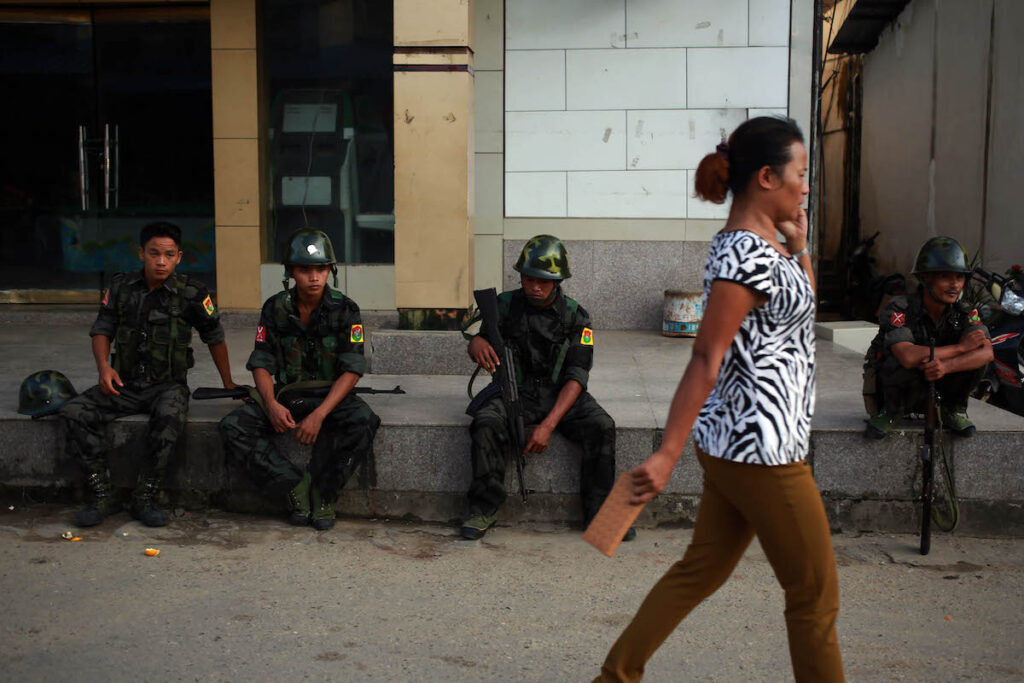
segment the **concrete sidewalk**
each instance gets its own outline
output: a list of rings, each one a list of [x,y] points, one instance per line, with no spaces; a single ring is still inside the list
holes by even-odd
[[[470,479],[466,376],[430,372],[470,371],[458,333],[438,333],[431,346],[441,352],[422,354],[422,374],[367,374],[360,384],[384,389],[400,384],[408,394],[365,396],[382,420],[372,465],[347,486],[338,509],[351,515],[377,515],[446,522],[464,515],[464,494]],[[817,405],[813,427],[811,461],[835,528],[853,530],[913,531],[917,526],[920,424],[905,424],[882,443],[864,439],[859,354],[819,339]],[[81,314],[49,319],[67,324],[51,324],[0,310],[0,382],[10,390],[0,404],[0,483],[11,496],[22,490],[65,494],[78,478],[77,470],[61,450],[62,437],[56,419],[32,421],[16,413],[17,389],[23,378],[37,369],[60,369],[81,391],[97,381],[87,334],[89,317]],[[598,331],[590,390],[617,422],[619,470],[637,465],[659,444],[671,397],[690,355],[693,340],[663,337],[656,332]],[[1024,535],[1024,418],[972,400],[970,414],[980,430],[973,439],[948,441],[962,510],[961,533]],[[194,508],[212,505],[232,510],[265,510],[268,505],[242,474],[224,463],[215,424],[232,406],[232,400],[192,402],[190,422],[167,486],[179,506]],[[556,437],[549,452],[534,459],[527,470],[528,486],[538,491],[525,506],[513,497],[502,511],[503,519],[514,521],[577,521],[577,461],[571,445]],[[694,458],[683,456],[666,492],[645,511],[641,524],[690,522],[701,487],[701,472]],[[142,446],[144,418],[136,417],[115,421],[110,430],[115,448],[112,458],[115,482],[128,487],[133,475],[131,451]],[[228,314],[225,323],[235,381],[252,382],[244,365],[252,344],[255,316]],[[372,367],[389,367],[381,352],[409,357],[393,344],[394,331],[368,327]],[[190,386],[218,386],[219,379],[206,350],[198,343]],[[300,461],[308,457],[308,450],[278,436],[288,453]]]

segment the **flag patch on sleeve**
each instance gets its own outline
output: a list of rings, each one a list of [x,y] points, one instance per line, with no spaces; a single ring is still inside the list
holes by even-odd
[[[905,324],[906,320],[906,314],[902,312],[895,312],[895,311],[891,313],[890,320],[890,324],[894,327],[901,327]]]
[[[258,325],[255,340],[256,343],[266,343],[266,330],[264,326]]]
[[[350,333],[350,342],[359,343],[363,342],[363,325],[352,325]]]
[[[973,325],[977,325],[981,323],[981,320],[977,309],[976,308],[971,311],[969,318],[969,322]]]
[[[102,306],[106,306],[108,304],[110,291],[109,289],[105,289],[103,295],[103,299],[102,297],[101,304]]]
[[[589,328],[584,328],[581,336],[580,343],[583,345],[593,345],[593,330]]]
[[[207,295],[203,302],[203,306],[206,311],[208,315],[214,315],[215,311],[214,305],[209,295]]]

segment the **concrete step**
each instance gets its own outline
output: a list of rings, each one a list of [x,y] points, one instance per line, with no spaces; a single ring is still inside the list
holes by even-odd
[[[348,482],[338,509],[349,515],[399,517],[445,522],[460,519],[465,513],[465,495],[471,476],[465,375],[368,374],[361,384],[385,389],[400,384],[408,394],[365,396],[383,422],[376,439],[374,463]],[[811,442],[811,462],[835,530],[913,532],[918,528],[921,424],[903,423],[882,443],[862,438],[864,412],[860,396],[860,355],[819,339],[817,354],[817,403]],[[9,386],[8,399],[0,403],[0,489],[7,498],[69,498],[79,481],[78,469],[63,451],[63,434],[55,418],[33,421],[16,413],[16,386],[30,371],[51,367],[64,371],[80,390],[96,382],[85,329],[0,324],[0,385]],[[660,442],[671,397],[692,349],[692,340],[664,338],[656,333],[600,332],[589,390],[617,421],[617,470],[636,467]],[[1024,418],[972,401],[969,411],[979,430],[974,439],[949,439],[949,457],[961,503],[961,534],[1024,536]],[[218,420],[234,406],[231,400],[192,402],[189,421],[166,485],[173,505],[267,512],[281,509],[281,501],[266,500],[236,465],[225,462],[216,428]],[[578,455],[574,446],[556,434],[548,453],[530,458],[526,485],[537,492],[524,504],[518,499],[512,471],[507,480],[511,498],[501,512],[504,521],[578,521]],[[701,472],[689,444],[666,490],[639,518],[642,525],[693,523],[701,486]],[[144,447],[145,418],[138,416],[115,421],[110,426],[112,476],[119,486],[129,488],[135,479],[135,455]],[[252,342],[251,329],[227,330],[235,380],[246,381],[244,362]],[[218,377],[207,355],[200,351],[190,379],[192,386],[216,386]],[[282,435],[275,438],[288,455],[304,465],[310,451]]]

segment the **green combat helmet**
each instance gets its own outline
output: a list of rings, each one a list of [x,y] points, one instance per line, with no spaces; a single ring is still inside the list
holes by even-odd
[[[912,272],[914,274],[938,272],[970,273],[970,269],[967,265],[965,251],[959,242],[949,237],[939,236],[928,239],[919,249]]]
[[[533,237],[525,245],[514,267],[515,270],[526,276],[552,280],[563,280],[571,277],[567,251],[563,243],[556,237],[544,234]]]
[[[337,287],[337,262],[332,244],[327,234],[321,231],[310,228],[304,228],[296,231],[290,236],[287,251],[282,261],[285,267],[284,288],[288,289],[288,279],[291,274],[291,267],[297,265],[330,265],[335,287]]]
[[[56,413],[63,404],[75,397],[77,393],[72,384],[65,375],[60,372],[51,370],[45,370],[36,372],[28,376],[21,384],[20,388],[18,413],[31,416],[37,418]]]

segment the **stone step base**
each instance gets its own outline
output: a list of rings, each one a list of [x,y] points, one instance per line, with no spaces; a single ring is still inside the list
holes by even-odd
[[[466,513],[465,495],[470,479],[468,419],[462,423],[425,425],[384,423],[376,436],[372,467],[362,467],[344,489],[337,509],[344,515],[401,518],[447,523],[462,519]],[[905,428],[881,442],[865,440],[859,431],[816,430],[812,435],[810,460],[834,528],[841,531],[912,532],[918,528],[920,476],[919,450],[921,431]],[[979,432],[973,439],[949,439],[948,455],[961,505],[961,533],[972,535],[1024,536],[1024,432]],[[274,513],[283,511],[283,501],[267,500],[237,464],[226,462],[214,418],[191,418],[164,483],[171,505],[192,509],[215,507],[230,511]],[[20,418],[0,420],[0,491],[9,499],[72,500],[82,478],[76,465],[64,451],[64,430],[54,418],[35,421]],[[536,491],[525,504],[519,498],[512,468],[507,479],[509,498],[501,513],[502,523],[531,522],[579,523],[578,456],[575,447],[556,434],[547,453],[531,457],[526,471],[527,487]],[[665,492],[645,510],[638,523],[643,526],[693,523],[703,475],[690,446],[680,460]],[[137,470],[135,455],[145,447],[145,420],[138,416],[112,422],[107,431],[112,447],[110,462],[113,483],[126,491],[133,486]],[[622,471],[640,464],[660,442],[660,429],[620,427],[617,432],[617,471]],[[274,436],[283,452],[302,466],[311,452],[286,436]]]

